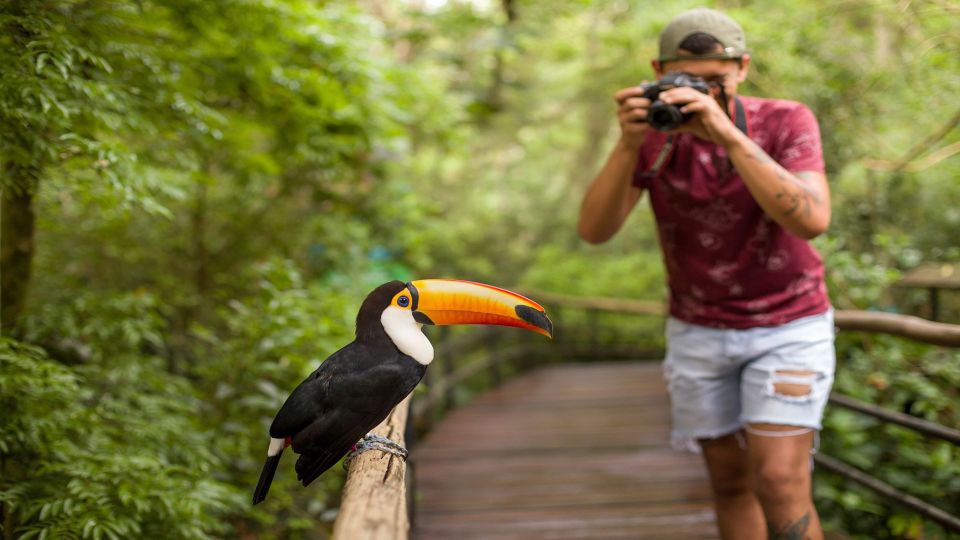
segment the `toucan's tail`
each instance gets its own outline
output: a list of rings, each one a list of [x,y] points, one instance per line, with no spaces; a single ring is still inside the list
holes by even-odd
[[[283,451],[273,456],[268,456],[262,469],[259,480],[253,495],[252,503],[255,505],[263,501],[266,497],[278,466]]]
[[[323,473],[337,463],[343,455],[347,453],[348,448],[338,452],[330,452],[324,449],[319,449],[314,453],[301,453],[296,464],[295,468],[298,478],[304,486],[307,486]]]

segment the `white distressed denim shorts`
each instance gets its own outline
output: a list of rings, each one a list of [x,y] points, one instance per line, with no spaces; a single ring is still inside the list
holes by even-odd
[[[824,313],[801,318],[780,326],[743,329],[716,329],[688,323],[669,316],[666,325],[667,349],[663,369],[671,399],[673,428],[672,443],[675,448],[699,452],[698,439],[711,439],[734,433],[749,423],[767,423],[820,430],[822,416],[834,378],[835,361],[833,309]],[[787,395],[776,392],[778,383],[810,386],[807,395]],[[811,374],[790,374],[797,371]]]

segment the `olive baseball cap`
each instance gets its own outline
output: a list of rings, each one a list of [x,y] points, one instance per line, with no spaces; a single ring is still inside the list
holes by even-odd
[[[659,62],[681,59],[735,59],[740,58],[749,51],[746,48],[744,32],[740,25],[730,17],[718,11],[705,8],[697,8],[680,14],[670,21],[660,34],[659,43]],[[697,55],[686,55],[680,56],[676,53],[681,43],[688,37],[696,33],[704,33],[714,37],[722,44],[724,51]]]

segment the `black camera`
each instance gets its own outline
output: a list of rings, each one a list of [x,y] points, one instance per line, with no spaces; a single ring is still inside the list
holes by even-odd
[[[691,119],[692,113],[681,113],[680,106],[665,103],[659,100],[659,93],[678,87],[690,87],[705,94],[709,94],[710,86],[704,79],[681,72],[672,72],[665,75],[658,81],[642,85],[644,92],[643,96],[652,102],[647,115],[647,121],[652,128],[661,131],[667,131],[675,129]]]

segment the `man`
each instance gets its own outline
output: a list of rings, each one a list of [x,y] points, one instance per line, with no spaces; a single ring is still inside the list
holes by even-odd
[[[822,539],[821,527],[811,496],[811,454],[833,378],[834,360],[832,312],[824,285],[822,260],[807,241],[825,231],[830,221],[830,203],[816,118],[805,106],[795,102],[736,96],[738,84],[746,79],[750,61],[741,27],[726,14],[700,8],[675,17],[660,34],[659,58],[651,62],[658,77],[678,71],[707,80],[709,95],[687,86],[662,91],[658,98],[693,116],[667,133],[652,129],[647,120],[651,103],[640,86],[616,92],[621,137],[583,199],[578,233],[588,242],[601,244],[617,232],[644,192],[648,192],[657,223],[670,292],[665,375],[671,395],[674,445],[702,452],[709,472],[721,536],[727,539]]]

